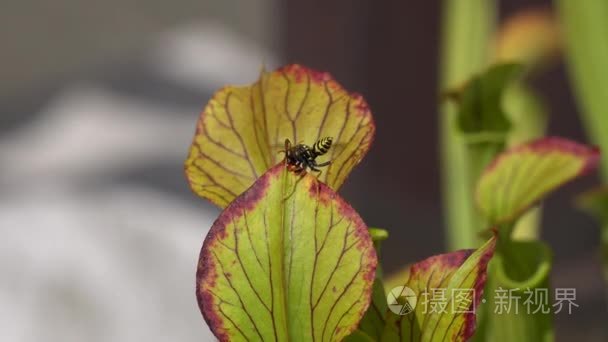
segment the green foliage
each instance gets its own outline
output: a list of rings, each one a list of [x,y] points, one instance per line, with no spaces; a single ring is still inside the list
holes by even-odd
[[[356,212],[328,187],[309,174],[300,177],[280,163],[267,172],[224,210],[207,235],[202,249],[197,276],[197,296],[204,316],[216,336],[223,340],[340,340],[354,330],[369,305],[377,262],[372,242],[365,225]]]
[[[500,242],[509,246],[498,246],[498,251],[488,267],[488,279],[484,299],[488,306],[482,308],[478,316],[479,328],[472,341],[495,341],[499,342],[520,341],[524,342],[553,341],[553,326],[552,319],[549,277],[551,268],[551,254],[549,249],[544,243],[537,241],[507,241]],[[546,305],[540,309],[525,303],[529,296],[535,293],[547,293]],[[509,310],[495,311],[502,304],[496,296],[502,294],[508,294],[509,298],[520,297],[518,301],[511,302]],[[533,304],[546,304],[541,299],[535,298]]]
[[[608,151],[608,117],[606,113],[608,105],[608,45],[606,38],[608,34],[608,22],[605,17],[608,12],[608,1],[580,1],[556,0],[557,7],[566,43],[565,53],[567,61],[567,65],[580,109],[580,116],[590,139],[604,151]],[[605,278],[608,284],[608,222],[602,218],[601,227],[602,248]],[[601,175],[604,186],[608,183],[608,161],[605,157],[602,161]],[[595,215],[602,217],[608,216],[608,209],[595,207]]]
[[[522,66],[518,64],[508,63],[492,66],[480,74],[475,75],[460,88],[450,91],[446,95],[456,103],[456,118],[454,130],[464,144],[463,161],[467,176],[466,180],[462,180],[468,187],[463,189],[469,199],[473,197],[474,185],[483,170],[497,154],[503,150],[507,142],[512,126],[503,108],[503,98],[510,86],[522,72]],[[474,212],[467,217],[471,220],[468,228],[460,233],[464,235],[471,235],[466,239],[471,244],[476,245],[483,242],[478,233],[488,227],[473,206],[469,210]],[[476,228],[471,232],[470,227]]]
[[[582,1],[556,0],[559,17],[565,41],[565,55],[569,72],[580,109],[580,116],[591,140],[604,150],[608,150],[608,117],[606,113],[608,106],[608,55],[608,43],[606,39],[608,35],[608,22],[606,18],[608,11],[608,1]],[[602,174],[604,182],[608,182],[608,161],[604,160]]]
[[[413,265],[410,269],[410,278],[404,285],[418,295],[414,311],[406,315],[388,314],[382,341],[422,341],[426,342],[443,341],[466,341],[472,336],[475,330],[475,310],[479,304],[485,283],[486,268],[494,252],[496,241],[494,236],[476,250],[465,250],[434,256]],[[431,310],[431,303],[439,299],[445,299],[445,303],[451,306],[446,310]],[[469,294],[462,297],[458,296],[459,290]]]
[[[463,84],[474,75],[480,73],[489,65],[490,53],[489,45],[491,41],[496,19],[496,0],[478,0],[464,1],[460,0],[444,0],[443,11],[440,68],[440,93]],[[470,163],[464,138],[456,129],[457,108],[449,103],[442,103],[439,120],[440,126],[441,168],[442,176],[443,202],[445,210],[444,221],[450,250],[469,248],[480,245],[483,241],[478,238],[479,230],[483,228],[474,207],[472,192],[476,179],[469,174]]]
[[[525,82],[530,74],[559,49],[555,29],[535,20],[524,20],[500,41],[508,45],[500,50],[524,58],[518,62],[496,63],[490,52],[496,9],[494,0],[445,0],[440,91],[454,101],[442,103],[440,116],[443,183],[449,249],[473,248],[437,255],[412,265],[395,288],[385,288],[383,271],[378,262],[388,231],[367,227],[359,216],[336,192],[369,149],[375,130],[372,114],[361,96],[346,91],[326,73],[317,72],[298,65],[287,66],[271,73],[263,71],[258,81],[247,87],[227,87],[217,92],[202,112],[186,164],[186,175],[194,192],[224,209],[203,243],[197,275],[197,297],[205,320],[219,340],[352,341],[494,341],[552,341],[554,337],[552,316],[545,312],[528,313],[521,301],[513,312],[499,314],[479,305],[482,298],[491,303],[496,292],[502,289],[523,297],[526,291],[549,289],[551,251],[538,239],[538,203],[562,185],[595,170],[599,161],[599,150],[561,138],[543,138],[547,117],[543,103]],[[602,2],[557,1],[564,25],[569,64],[590,136],[602,147],[608,150],[608,94],[607,37],[608,26],[604,21],[608,6]],[[325,157],[332,162],[320,176],[295,173],[291,164],[278,154],[285,139],[310,144],[325,136],[333,137],[336,144]],[[429,312],[422,302],[432,300],[437,290],[446,291],[448,304],[456,302],[452,289],[473,290],[473,299],[464,312]],[[604,259],[608,263],[608,191],[596,191],[580,197],[579,205],[598,217],[604,228]],[[410,300],[416,298],[411,313],[393,311]],[[536,27],[534,37],[528,40],[526,27]],[[608,180],[608,165],[604,164],[604,181]],[[413,297],[403,297],[406,288],[413,292]],[[512,234],[520,226],[523,234]]]
[[[283,155],[279,153],[285,146],[285,139],[310,145],[324,137],[334,137],[334,146],[324,157],[332,162],[318,178],[337,191],[350,173],[366,154],[373,139],[375,127],[371,113],[365,101],[360,95],[347,92],[328,74],[315,71],[299,65],[288,65],[272,72],[263,71],[256,82],[248,86],[227,86],[217,91],[201,113],[194,138],[185,165],[185,173],[193,192],[223,208],[249,187],[268,169],[282,160]]]
[[[503,109],[502,100],[506,88],[521,71],[522,67],[517,64],[499,64],[491,67],[485,72],[472,78],[465,84],[464,88],[454,95],[459,105],[457,117],[458,128],[466,135],[466,139],[468,143],[487,142],[500,142],[504,143],[511,126],[506,114]]]
[[[551,191],[568,182],[595,169],[598,163],[599,153],[597,149],[578,144],[565,139],[552,137],[540,139],[514,147],[500,155],[484,172],[479,180],[476,193],[477,202],[481,212],[490,226],[506,223],[511,223],[517,219],[530,207]]]
[[[478,231],[494,227],[499,236],[495,257],[489,265],[487,294],[501,287],[510,290],[528,287],[532,289],[549,288],[548,275],[551,263],[550,253],[545,245],[538,241],[538,203],[548,194],[567,182],[596,169],[600,157],[597,149],[557,138],[538,139],[544,132],[547,117],[544,107],[532,90],[525,84],[526,78],[512,79],[509,75],[521,74],[521,70],[510,73],[507,65],[494,65],[484,74],[477,70],[492,62],[492,58],[480,59],[472,58],[468,65],[462,56],[479,56],[496,47],[499,61],[518,61],[525,64],[524,77],[544,69],[546,63],[559,52],[562,40],[549,11],[524,13],[500,31],[496,45],[474,39],[468,40],[466,35],[450,34],[449,30],[482,30],[475,35],[490,36],[495,34],[491,26],[477,24],[494,20],[496,8],[478,7],[471,22],[462,10],[472,2],[445,1],[444,35],[442,61],[442,79],[453,79],[448,83],[443,83],[442,87],[464,84],[460,89],[449,93],[457,102],[457,108],[444,108],[442,113],[443,169],[449,247],[479,243]],[[608,117],[604,113],[608,106],[608,65],[608,53],[606,16],[608,5],[601,1],[580,1],[558,0],[569,67],[583,112],[583,120],[592,138],[603,149],[608,149]],[[496,315],[482,308],[478,319],[479,327],[476,341],[550,341],[554,338],[551,317],[547,315]],[[608,201],[599,200],[597,191],[593,197],[578,201],[599,218],[603,226],[604,257],[608,265]],[[504,82],[498,82],[486,92],[482,91],[485,77],[502,68]],[[608,163],[604,159],[603,176],[605,182],[608,178]],[[454,74],[467,75],[454,82]],[[472,184],[476,184],[475,197],[471,195]],[[450,120],[458,129],[450,130]],[[474,197],[477,201],[474,206],[469,200]],[[462,133],[460,139],[454,132]]]
[[[567,182],[596,169],[599,156],[597,149],[579,144],[560,138],[542,138],[512,148],[500,154],[484,172],[479,180],[477,187],[477,201],[480,211],[490,226],[498,227],[499,238],[495,257],[490,264],[488,288],[489,294],[501,289],[520,296],[524,290],[548,289],[551,260],[549,249],[540,241],[513,241],[511,232],[517,221],[535,204],[542,200],[542,198]],[[553,341],[552,320],[550,314],[538,313],[528,313],[523,303],[517,303],[517,307],[503,314],[485,310],[480,313],[480,329],[475,341],[509,341],[514,338],[519,341]],[[489,303],[491,298],[485,298]]]
[[[224,208],[204,241],[198,265],[196,293],[203,316],[216,337],[221,340],[335,341],[345,338],[350,341],[392,340],[394,319],[403,319],[390,311],[382,282],[382,270],[377,261],[382,241],[388,237],[388,232],[378,228],[368,228],[355,211],[334,192],[366,152],[373,137],[374,127],[371,115],[361,96],[347,93],[328,75],[297,66],[288,66],[272,73],[263,73],[259,82],[247,87],[225,87],[213,97],[201,116],[186,164],[186,175],[194,192]],[[486,267],[494,251],[495,237],[476,251],[461,251],[432,257],[412,266],[407,286],[415,287],[420,298],[428,292],[422,277],[430,275],[435,281],[426,284],[436,287],[469,289],[481,294],[486,277]],[[311,142],[322,136],[332,136],[344,146],[339,150],[329,152],[332,163],[322,177],[296,172],[288,160],[275,160],[269,148],[285,138],[308,137]],[[471,313],[441,315],[425,314],[418,309],[403,322],[413,319],[408,327],[401,325],[398,329],[414,329],[423,341],[434,341],[444,337],[461,341],[471,336],[475,328],[475,315]],[[409,332],[399,340],[410,341]],[[298,121],[300,113],[305,113],[306,120]],[[477,301],[472,301],[469,308],[475,308]],[[270,136],[270,130],[279,134]]]

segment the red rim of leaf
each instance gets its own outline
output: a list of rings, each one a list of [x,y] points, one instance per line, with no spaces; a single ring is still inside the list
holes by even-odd
[[[507,158],[511,154],[516,154],[525,151],[529,151],[536,152],[540,154],[548,152],[559,151],[572,155],[584,157],[586,161],[585,163],[579,172],[578,176],[586,175],[598,168],[600,157],[600,147],[584,145],[561,137],[553,136],[538,139],[531,142],[515,146],[502,153],[499,157],[492,161],[484,171],[484,173],[490,173],[503,159]]]
[[[417,286],[413,287],[417,282],[415,278],[424,279],[425,274],[432,268],[441,267],[443,272],[434,272],[438,270],[433,269],[430,276],[424,282],[426,287],[433,283],[434,275],[439,276],[440,286],[447,284],[445,281],[457,272],[477,250],[471,249],[464,249],[453,252],[432,256],[411,266],[408,280],[405,284],[420,295],[424,289]],[[496,238],[494,235],[489,242],[484,245],[485,249],[475,264],[473,269],[476,273],[473,289],[474,293],[474,299],[470,304],[468,312],[462,313],[463,317],[463,323],[454,340],[464,341],[470,338],[474,334],[476,327],[476,319],[475,308],[479,305],[487,279],[487,266],[494,253],[496,244]],[[422,322],[416,323],[412,320],[417,316],[402,315],[398,317],[396,323],[397,329],[401,329],[403,319],[410,319],[411,324],[420,324],[421,333],[428,329],[425,325],[430,314],[425,314]],[[449,338],[448,334],[449,330],[446,329],[444,339]],[[437,330],[437,325],[433,329],[432,338]],[[468,273],[463,280],[467,279]],[[412,325],[409,329],[414,329]],[[456,319],[456,314],[453,319]]]
[[[541,194],[537,200],[522,208],[511,215],[492,223],[494,225],[499,225],[511,221],[537,204],[544,198],[546,194],[560,187],[573,181],[579,177],[584,176],[594,171],[598,168],[600,160],[600,147],[581,144],[561,137],[551,136],[553,137],[545,137],[515,146],[503,152],[488,165],[482,174],[480,180],[485,175],[494,171],[504,160],[509,158],[511,155],[523,152],[533,152],[539,154],[554,152],[560,152],[578,157],[585,160],[577,174],[573,177],[567,179]],[[477,190],[476,199],[479,208],[481,206],[479,194]]]

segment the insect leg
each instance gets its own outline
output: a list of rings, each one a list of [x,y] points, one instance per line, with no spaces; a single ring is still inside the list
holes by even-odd
[[[288,199],[294,194],[299,183],[304,177],[306,173],[300,172],[306,169],[304,168],[297,172],[295,173],[299,175],[301,175],[300,176],[293,186],[293,189],[290,194],[283,198],[282,201],[286,201]]]

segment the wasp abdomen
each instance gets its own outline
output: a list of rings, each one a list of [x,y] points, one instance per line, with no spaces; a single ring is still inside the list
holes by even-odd
[[[307,145],[303,144],[292,145],[288,138],[285,141],[285,147],[286,161],[297,173],[304,171],[308,168],[319,173],[322,171],[317,168],[329,165],[330,161],[322,163],[317,163],[316,157],[327,153],[332,144],[333,140],[331,137],[325,137],[314,143],[311,147]]]
[[[327,153],[331,146],[333,141],[333,137],[324,137],[319,140],[313,145],[312,152],[315,157]]]

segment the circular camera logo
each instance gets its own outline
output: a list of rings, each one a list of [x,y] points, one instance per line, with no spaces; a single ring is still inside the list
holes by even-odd
[[[399,286],[392,289],[387,295],[387,300],[388,308],[394,313],[400,315],[406,315],[414,311],[417,303],[417,297],[413,290],[406,286]]]

